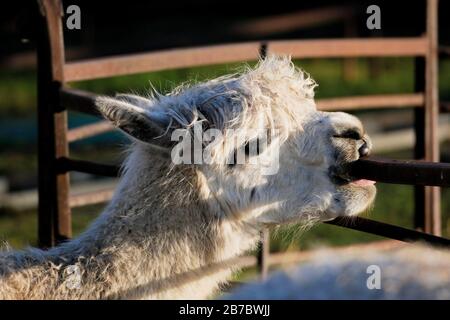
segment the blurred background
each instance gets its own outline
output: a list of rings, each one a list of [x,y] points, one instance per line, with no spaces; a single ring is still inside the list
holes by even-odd
[[[364,37],[396,37],[419,36],[425,31],[425,1],[406,2],[399,6],[389,1],[325,1],[265,2],[244,5],[236,1],[185,1],[181,3],[140,1],[115,2],[63,0],[64,7],[75,3],[81,8],[81,30],[64,30],[67,60],[170,48],[267,39],[306,39]],[[0,122],[0,241],[4,241],[14,248],[37,244],[37,153],[35,20],[33,1],[3,3],[0,13]],[[378,58],[374,59],[315,59],[295,60],[296,64],[312,75],[319,85],[316,92],[318,98],[373,94],[414,92],[414,58]],[[113,94],[117,92],[145,93],[151,85],[163,93],[183,82],[197,82],[235,71],[242,64],[229,64],[195,68],[182,69],[80,82],[69,86],[98,93]],[[354,112],[360,117],[374,141],[376,155],[400,159],[413,159],[413,109],[377,110]],[[324,245],[335,246],[381,240],[376,236],[328,225],[320,225],[303,234],[297,226],[272,235],[271,251],[306,249]],[[379,183],[377,200],[373,209],[368,214],[372,219],[408,227],[413,227],[413,187]],[[127,138],[118,132],[112,132],[70,144],[73,158],[116,164],[121,162]],[[94,190],[104,190],[114,186],[117,180],[78,173],[71,173],[72,192],[76,194]],[[73,227],[75,235],[82,231],[101,211],[104,205],[76,208],[73,213]],[[439,18],[440,44],[447,47],[450,43],[450,2],[440,1]],[[450,59],[441,58],[439,65],[439,91],[441,101],[450,101]],[[440,115],[441,162],[450,162],[450,117]],[[450,238],[450,191],[442,189],[442,235]],[[376,3],[381,9],[381,30],[368,30],[366,7]],[[69,128],[97,121],[94,117],[69,111]]]

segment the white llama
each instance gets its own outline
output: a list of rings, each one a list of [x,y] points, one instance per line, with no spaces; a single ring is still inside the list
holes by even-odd
[[[294,67],[289,58],[269,56],[253,69],[197,85],[176,90],[167,96],[156,95],[146,98],[130,95],[98,98],[97,105],[103,115],[119,128],[134,138],[121,180],[112,200],[98,219],[79,237],[47,251],[33,249],[17,252],[8,250],[0,255],[0,299],[75,299],[122,298],[156,299],[185,298],[209,298],[234,270],[230,265],[215,272],[205,272],[202,268],[213,265],[220,266],[222,261],[233,258],[254,247],[261,229],[268,225],[294,221],[308,223],[326,220],[334,217],[355,215],[367,208],[374,198],[376,190],[372,182],[365,180],[352,181],[345,174],[344,165],[369,153],[371,145],[359,119],[344,113],[317,112],[313,98],[315,83],[309,76]],[[218,129],[223,134],[212,144],[211,155],[215,162],[208,164],[174,164],[169,156],[174,143],[170,138],[175,129],[188,129],[201,122],[208,128]],[[237,149],[244,148],[248,141],[261,138],[259,134],[268,130],[273,134],[264,149],[259,147],[254,157],[278,163],[276,174],[266,174],[261,163],[227,164],[236,152],[236,142],[240,137],[239,128],[251,133]],[[75,271],[80,274],[80,282],[74,286],[72,276]]]
[[[348,300],[403,299],[450,299],[450,250],[440,249],[419,245],[405,245],[404,247],[395,249],[389,253],[378,250],[371,251],[366,249],[352,250],[343,254],[338,254],[333,250],[318,250],[312,259],[306,263],[296,267],[274,273],[264,282],[247,284],[225,297],[229,299],[322,299],[330,300],[343,299]]]

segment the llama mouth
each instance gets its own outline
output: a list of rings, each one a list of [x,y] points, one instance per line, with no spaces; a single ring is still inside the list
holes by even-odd
[[[367,187],[375,185],[376,181],[365,179],[359,179],[351,177],[348,173],[344,166],[341,167],[331,166],[329,170],[329,174],[331,181],[335,184],[339,186],[350,185],[360,187]]]
[[[328,174],[330,179],[334,184],[339,185],[344,185],[348,184],[352,182],[352,179],[347,172],[349,171],[347,170],[346,170],[345,166],[335,166],[333,165],[329,167]]]

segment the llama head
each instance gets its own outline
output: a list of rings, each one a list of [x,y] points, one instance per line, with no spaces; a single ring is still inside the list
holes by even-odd
[[[346,165],[369,153],[371,144],[360,121],[349,114],[338,112],[331,113],[317,111],[314,102],[314,81],[302,71],[295,68],[289,58],[269,56],[253,69],[248,69],[241,73],[212,80],[195,86],[178,88],[166,96],[155,94],[148,98],[131,95],[119,95],[114,98],[106,97],[98,98],[97,105],[101,113],[114,124],[137,141],[136,145],[155,145],[169,156],[172,167],[187,166],[194,168],[205,199],[215,201],[226,216],[245,221],[266,224],[294,221],[314,221],[325,220],[344,215],[355,215],[366,209],[374,199],[376,189],[371,181],[363,180],[353,181],[345,173]],[[148,152],[149,161],[153,156]]]

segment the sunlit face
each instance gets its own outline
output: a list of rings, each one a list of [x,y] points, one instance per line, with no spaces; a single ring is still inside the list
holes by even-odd
[[[345,172],[346,165],[368,154],[371,148],[371,143],[361,123],[356,117],[340,112],[329,113],[317,111],[314,101],[315,82],[304,72],[294,67],[289,58],[273,56],[261,61],[257,67],[239,76],[220,78],[183,90],[176,90],[170,95],[151,100],[131,95],[124,95],[114,98],[102,97],[96,103],[104,116],[129,135],[146,144],[156,144],[166,149],[173,149],[173,135],[179,130],[190,133],[194,132],[193,137],[201,136],[200,147],[212,145],[211,153],[214,163],[197,162],[191,152],[199,151],[189,143],[200,139],[190,137],[185,152],[193,162],[177,166],[194,166],[200,178],[204,199],[219,204],[225,217],[259,223],[279,223],[291,221],[317,221],[331,219],[338,216],[352,216],[364,211],[373,201],[376,191],[374,182],[366,180],[353,180]],[[246,161],[230,164],[228,160],[234,158],[237,150],[246,149],[246,141],[262,140],[268,144],[254,150]],[[208,142],[207,128],[216,130],[219,135],[214,144]],[[199,123],[206,125],[197,135],[193,126]]]
[[[354,116],[340,112],[327,112],[311,111],[304,119],[302,127],[293,131],[286,141],[276,147],[269,144],[253,157],[271,157],[278,162],[278,171],[273,174],[263,174],[260,165],[244,164],[229,166],[202,166],[202,171],[209,177],[212,187],[222,200],[235,210],[245,212],[244,218],[264,223],[280,223],[292,221],[320,221],[327,220],[340,216],[353,216],[367,209],[373,201],[376,193],[376,188],[373,181],[353,179],[347,175],[345,168],[347,164],[369,154],[372,146],[369,138],[366,134],[360,121]]]

